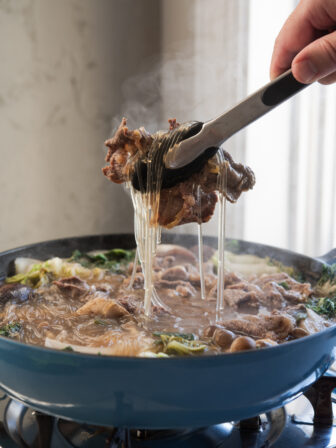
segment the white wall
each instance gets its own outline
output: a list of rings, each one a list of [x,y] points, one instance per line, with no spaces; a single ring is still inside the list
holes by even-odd
[[[124,81],[137,72],[142,60],[158,52],[160,44],[158,2],[151,0],[136,2],[129,0],[101,0],[97,2],[89,0],[15,0],[0,3],[0,62],[0,193],[1,203],[0,236],[0,250],[27,243],[65,236],[133,230],[133,214],[131,204],[123,189],[105,180],[101,174],[105,153],[102,142],[110,135],[112,118],[127,114],[127,110],[122,110]]]

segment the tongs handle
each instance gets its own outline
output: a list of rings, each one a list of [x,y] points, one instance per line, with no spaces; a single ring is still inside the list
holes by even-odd
[[[251,95],[224,114],[214,119],[204,123],[199,133],[183,141],[171,148],[166,155],[165,160],[165,164],[166,168],[173,169],[184,167],[190,163],[209,147],[218,147],[238,131],[265,114],[307,86],[297,81],[292,74],[292,70],[290,69]]]

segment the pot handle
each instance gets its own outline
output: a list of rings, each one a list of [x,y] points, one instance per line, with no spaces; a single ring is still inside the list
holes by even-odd
[[[321,260],[326,263],[331,265],[336,263],[336,248],[334,249],[333,249],[327,253],[317,258],[320,260]]]

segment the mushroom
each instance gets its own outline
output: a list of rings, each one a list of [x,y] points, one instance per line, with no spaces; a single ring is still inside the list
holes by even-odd
[[[247,350],[251,350],[256,348],[256,342],[251,338],[247,336],[241,336],[236,339],[232,343],[230,348],[230,352],[235,352]]]
[[[256,348],[259,348],[270,347],[278,345],[277,342],[269,338],[263,338],[265,339],[260,339],[256,341]]]
[[[220,326],[216,325],[211,325],[207,327],[203,330],[203,336],[206,337],[212,337],[216,329],[221,328]]]
[[[290,334],[293,338],[299,338],[304,337],[310,334],[307,330],[303,328],[298,327],[294,329]]]
[[[227,349],[232,345],[232,343],[236,336],[234,333],[228,330],[219,328],[216,328],[213,334],[212,338],[214,342],[222,348]]]

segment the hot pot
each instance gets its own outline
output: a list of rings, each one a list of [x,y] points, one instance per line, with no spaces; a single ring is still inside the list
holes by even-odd
[[[0,387],[10,396],[42,412],[73,420],[105,426],[113,426],[135,428],[163,428],[198,427],[222,422],[248,418],[282,405],[298,396],[324,373],[336,357],[336,325],[319,333],[277,346],[254,351],[208,356],[159,359],[99,356],[54,350],[20,343],[4,337],[0,337]],[[0,280],[11,271],[13,259],[20,256],[45,259],[55,256],[68,257],[76,249],[83,251],[121,247],[128,249],[135,247],[133,235],[127,234],[108,235],[68,238],[34,244],[0,253]],[[234,244],[236,252],[267,256],[294,267],[312,281],[318,277],[324,264],[336,262],[336,249],[318,260],[292,252],[264,245],[238,240]],[[186,246],[195,244],[195,237],[188,235],[166,235],[165,242],[181,243]],[[217,241],[209,236],[204,243],[214,245]]]

